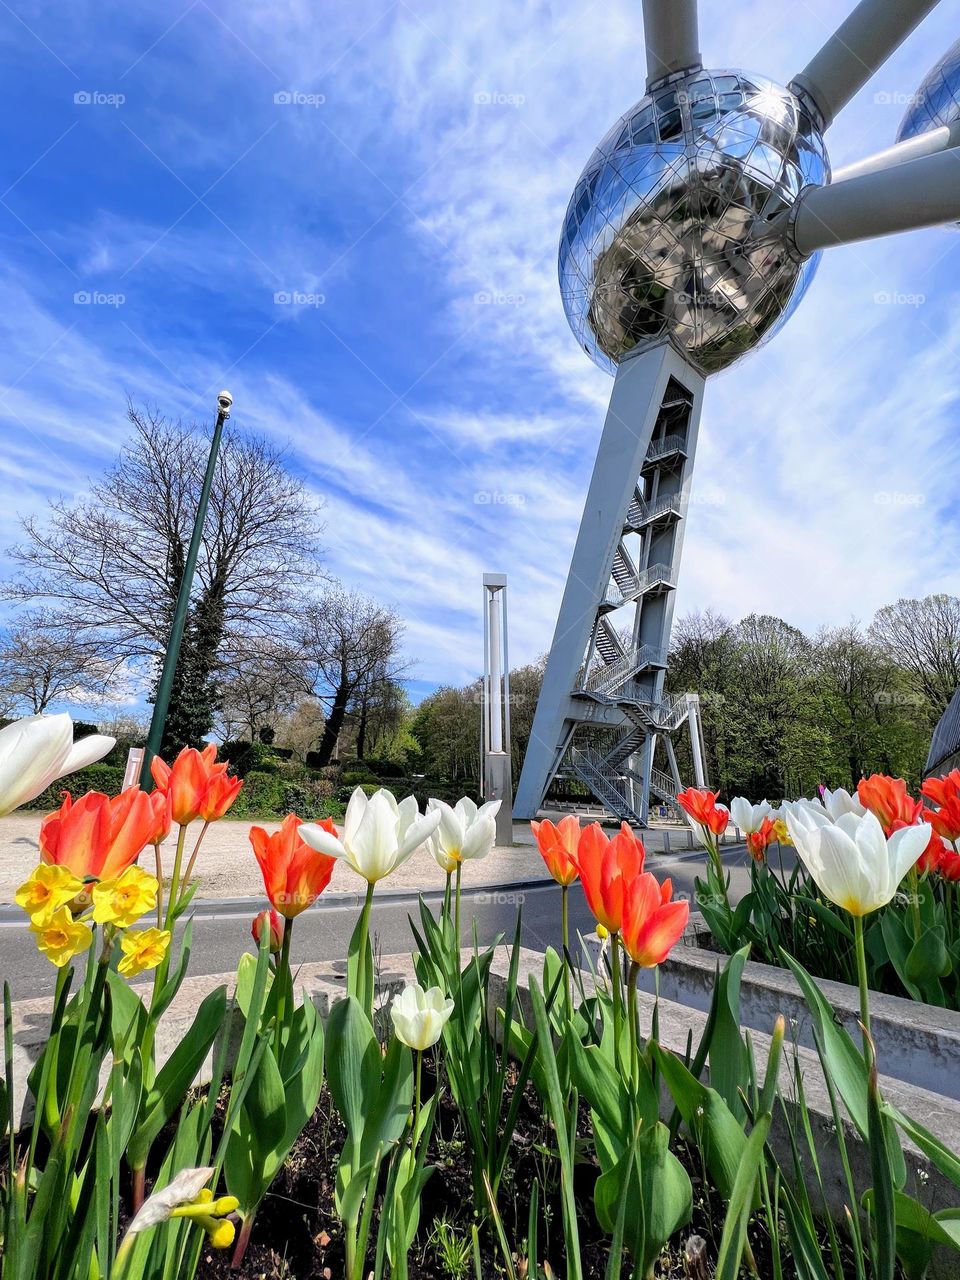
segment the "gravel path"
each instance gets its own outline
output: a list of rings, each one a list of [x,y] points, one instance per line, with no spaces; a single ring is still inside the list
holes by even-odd
[[[279,827],[278,823],[223,820],[209,827],[196,864],[201,880],[199,895],[203,898],[263,897],[262,877],[247,838],[250,825],[261,825],[271,832]],[[496,847],[485,860],[464,863],[463,884],[470,886],[549,878],[536,847],[527,822],[514,824],[514,847]],[[38,861],[37,838],[41,814],[21,811],[0,819],[0,904],[12,903],[16,887],[26,879]],[[443,887],[443,874],[427,852],[417,852],[387,880],[389,889],[415,891]],[[327,893],[356,894],[363,884],[352,870],[341,861],[335,869]],[[663,849],[663,832],[654,829],[643,834],[650,852]],[[172,868],[174,842],[169,840],[163,847],[165,870]],[[687,847],[686,834],[673,836],[672,845],[675,850]],[[148,853],[142,864],[152,870],[152,853]],[[195,838],[201,828],[198,822],[192,829]]]

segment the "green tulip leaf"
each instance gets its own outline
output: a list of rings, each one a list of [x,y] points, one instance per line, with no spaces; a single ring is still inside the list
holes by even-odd
[[[696,1079],[673,1053],[655,1044],[653,1051],[667,1087],[690,1132],[701,1149],[706,1166],[721,1195],[726,1199],[730,1197],[747,1140],[740,1122],[717,1092]]]

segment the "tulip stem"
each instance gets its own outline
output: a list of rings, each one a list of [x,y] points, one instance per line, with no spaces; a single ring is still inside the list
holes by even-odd
[[[568,885],[561,885],[561,907],[565,1002],[567,1022],[572,1020],[573,1010],[572,987],[571,989],[572,976],[570,972],[569,929],[569,918]]]
[[[281,1052],[287,988],[293,982],[290,973],[290,951],[293,922],[293,918],[285,917],[283,935],[276,977],[279,984],[277,1002],[274,1055],[279,1064]]]
[[[639,1080],[638,1023],[637,983],[640,967],[636,962],[631,961],[627,980],[631,1082],[636,1085]]]
[[[417,1131],[421,1108],[421,1081],[423,1052],[419,1050],[415,1054],[415,1099],[414,1104],[413,1127],[411,1138],[411,1153],[415,1153]]]
[[[183,884],[185,887],[189,886],[190,881],[200,847],[206,832],[210,824],[210,820],[205,820],[202,827],[196,842],[185,872],[183,876]]]
[[[174,908],[179,894],[179,880],[187,828],[187,824],[180,824],[171,881],[169,897],[164,922],[164,929],[170,929],[173,917]]]
[[[864,928],[862,916],[856,915],[854,919],[854,928],[856,957],[858,976],[861,1020],[864,1036],[864,1048],[866,1052],[867,1039],[870,1035],[869,994],[867,975],[867,968],[864,939]]]
[[[462,864],[458,859],[456,869],[455,894],[455,923],[456,945],[458,953],[461,945],[461,890]]]
[[[452,881],[452,870],[446,872],[446,879],[442,914],[443,918],[449,920],[451,903]]]
[[[160,842],[158,841],[154,844],[156,872],[156,877],[158,884],[156,912],[157,916],[157,927],[162,929],[163,911],[163,887],[162,860]]]
[[[610,933],[611,953],[611,984],[612,984],[615,1070],[619,1071],[620,1065],[621,1011],[622,985],[618,933],[615,931]]]
[[[910,893],[911,912],[913,921],[914,941],[918,943],[922,930],[919,896],[919,878],[916,864],[910,868],[908,875],[908,882]]]

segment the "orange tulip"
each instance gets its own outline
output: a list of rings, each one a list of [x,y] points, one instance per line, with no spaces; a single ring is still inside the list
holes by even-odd
[[[191,748],[183,748],[171,766],[156,756],[151,762],[151,772],[157,789],[168,796],[170,801],[172,821],[179,825],[188,825],[203,814],[207,795],[213,781],[226,774],[227,762],[216,763],[217,746],[211,743],[201,751]],[[212,811],[216,810],[216,799],[222,799],[223,782],[218,782]],[[235,796],[239,785],[223,808],[224,813]],[[223,814],[214,811],[215,818]]]
[[[199,810],[199,816],[206,822],[216,821],[223,817],[232,805],[243,785],[242,779],[223,772],[212,775]]]
[[[251,935],[259,948],[262,932],[265,927],[268,931],[270,940],[269,945],[270,953],[279,953],[282,943],[284,929],[279,915],[275,909],[261,911],[255,916],[251,928]]]
[[[868,778],[861,779],[856,792],[860,802],[877,817],[888,840],[895,831],[915,824],[919,819],[923,808],[922,801],[913,799],[908,795],[905,782],[885,775],[875,774]]]
[[[770,844],[776,842],[778,835],[778,827],[777,820],[765,816],[757,832],[746,833],[746,845],[753,859],[758,863],[764,862],[766,857],[766,850]]]
[[[169,833],[172,821],[169,797],[161,791],[154,790],[150,795],[155,825],[147,843],[154,845],[159,845],[166,839]]]
[[[716,804],[719,793],[691,787],[677,794],[678,802],[691,819],[706,831],[718,836],[725,832],[729,819],[729,813],[727,809]]]
[[[941,778],[929,778],[922,783],[921,794],[943,808],[952,801],[960,801],[960,769],[955,769]]]
[[[539,851],[553,879],[562,886],[567,887],[575,881],[578,875],[576,856],[581,830],[579,818],[572,814],[565,817],[556,826],[552,821],[531,822],[531,829],[536,839]]]
[[[80,879],[110,879],[117,876],[135,861],[146,845],[152,842],[158,823],[156,803],[153,797],[133,786],[112,799],[98,792],[89,792],[74,803],[68,792],[59,810],[43,819],[40,832],[41,861],[49,864],[65,866]]]
[[[262,827],[251,827],[249,837],[263,876],[267,896],[274,908],[287,919],[291,920],[312,904],[329,883],[336,860],[311,848],[297,834],[302,819],[291,813],[284,820],[279,831],[269,835]],[[331,819],[325,818],[317,824],[336,837],[337,831]]]
[[[943,839],[953,842],[960,840],[960,796],[956,797],[951,796],[935,811],[924,809],[922,815],[922,820],[929,823]]]
[[[689,903],[684,900],[672,902],[672,883],[668,879],[661,885],[653,874],[645,873],[635,878],[627,887],[624,904],[621,936],[625,950],[636,964],[648,969],[662,963],[684,931],[689,917]]]
[[[630,883],[643,872],[645,853],[644,846],[624,821],[615,837],[608,839],[599,824],[595,822],[585,828],[579,839],[576,856],[576,864],[589,908],[599,923],[610,933],[620,932],[625,892]]]

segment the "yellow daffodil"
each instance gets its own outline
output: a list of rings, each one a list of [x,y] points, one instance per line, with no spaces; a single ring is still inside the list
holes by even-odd
[[[30,877],[16,891],[15,902],[36,922],[49,917],[59,908],[64,906],[83,891],[83,882],[65,867],[40,863]]]
[[[198,1223],[208,1234],[210,1246],[216,1249],[226,1249],[232,1245],[235,1237],[235,1225],[226,1215],[236,1211],[240,1203],[236,1197],[224,1196],[214,1201],[211,1190],[205,1188],[193,1203],[182,1205],[173,1209],[170,1216],[188,1218]]]
[[[93,907],[93,920],[100,924],[110,924],[126,929],[147,912],[155,909],[159,885],[156,877],[146,872],[136,865],[131,865],[118,877],[100,882],[92,889]]]
[[[69,909],[64,905],[49,914],[36,917],[29,927],[36,937],[38,947],[56,967],[61,968],[91,945],[93,936],[92,931],[86,924],[75,921]]]
[[[159,965],[168,950],[171,938],[170,931],[152,927],[144,930],[128,930],[121,938],[121,946],[124,956],[118,966],[119,972],[127,977],[133,977],[146,970],[154,968]]]
[[[217,1249],[226,1249],[234,1242],[235,1226],[226,1216],[236,1211],[240,1203],[234,1196],[224,1196],[214,1199],[211,1191],[201,1186],[214,1172],[212,1167],[183,1169],[166,1186],[155,1192],[146,1200],[130,1224],[117,1254],[116,1265],[122,1275],[137,1236],[142,1232],[174,1218],[193,1220],[207,1232],[210,1245]]]

